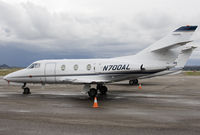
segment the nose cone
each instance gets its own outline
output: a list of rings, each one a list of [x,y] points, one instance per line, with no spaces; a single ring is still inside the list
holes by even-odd
[[[17,71],[12,73],[11,73],[3,77],[3,79],[9,82],[17,82],[19,78],[18,79],[19,75],[20,77],[21,71]]]
[[[2,78],[5,80],[7,80],[7,75]]]
[[[4,80],[9,81],[10,78],[11,80],[11,75],[9,74],[3,77]]]

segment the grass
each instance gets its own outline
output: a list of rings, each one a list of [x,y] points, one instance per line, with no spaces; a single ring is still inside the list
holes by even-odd
[[[22,68],[12,68],[10,69],[0,69],[0,76],[4,76],[10,73],[20,70]]]
[[[187,71],[183,72],[184,75],[195,76],[200,76],[200,71]]]

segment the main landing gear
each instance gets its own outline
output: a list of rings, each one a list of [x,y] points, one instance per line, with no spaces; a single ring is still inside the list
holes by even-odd
[[[26,88],[26,83],[24,83],[24,85],[22,87],[23,91],[24,89],[23,94],[26,95],[31,94],[30,90],[27,86]]]
[[[138,79],[134,79],[136,80],[129,80],[129,85],[138,85]]]
[[[108,91],[107,87],[102,84],[97,84],[96,90],[95,88],[91,88],[88,92],[89,97],[94,98],[98,93],[98,89],[101,95],[106,95],[107,91]]]

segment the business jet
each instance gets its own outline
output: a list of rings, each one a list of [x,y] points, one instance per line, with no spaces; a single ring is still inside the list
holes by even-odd
[[[161,73],[172,70],[177,66],[177,60],[183,57],[178,58],[180,54],[185,52],[189,52],[195,48],[191,47],[188,49],[183,50],[177,49],[185,46],[189,43],[192,42],[191,37],[195,30],[196,30],[197,26],[182,26],[160,40],[134,55],[113,58],[103,59],[71,59],[49,60],[41,60],[34,62],[26,68],[9,74],[4,77],[4,80],[10,82],[23,83],[23,94],[30,94],[30,89],[25,85],[28,83],[54,84],[84,84],[83,90],[91,97],[95,97],[99,91],[101,95],[102,94],[106,94],[108,90],[106,86],[107,83],[110,83],[124,80],[128,80],[151,76],[156,76]],[[91,88],[92,84],[96,84],[96,88]],[[185,57],[182,58],[185,60]]]

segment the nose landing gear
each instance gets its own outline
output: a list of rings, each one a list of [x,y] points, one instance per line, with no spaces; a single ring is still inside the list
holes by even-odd
[[[30,90],[27,86],[26,88],[26,83],[24,83],[24,85],[22,87],[23,91],[24,90],[22,94],[26,95],[31,94]]]

